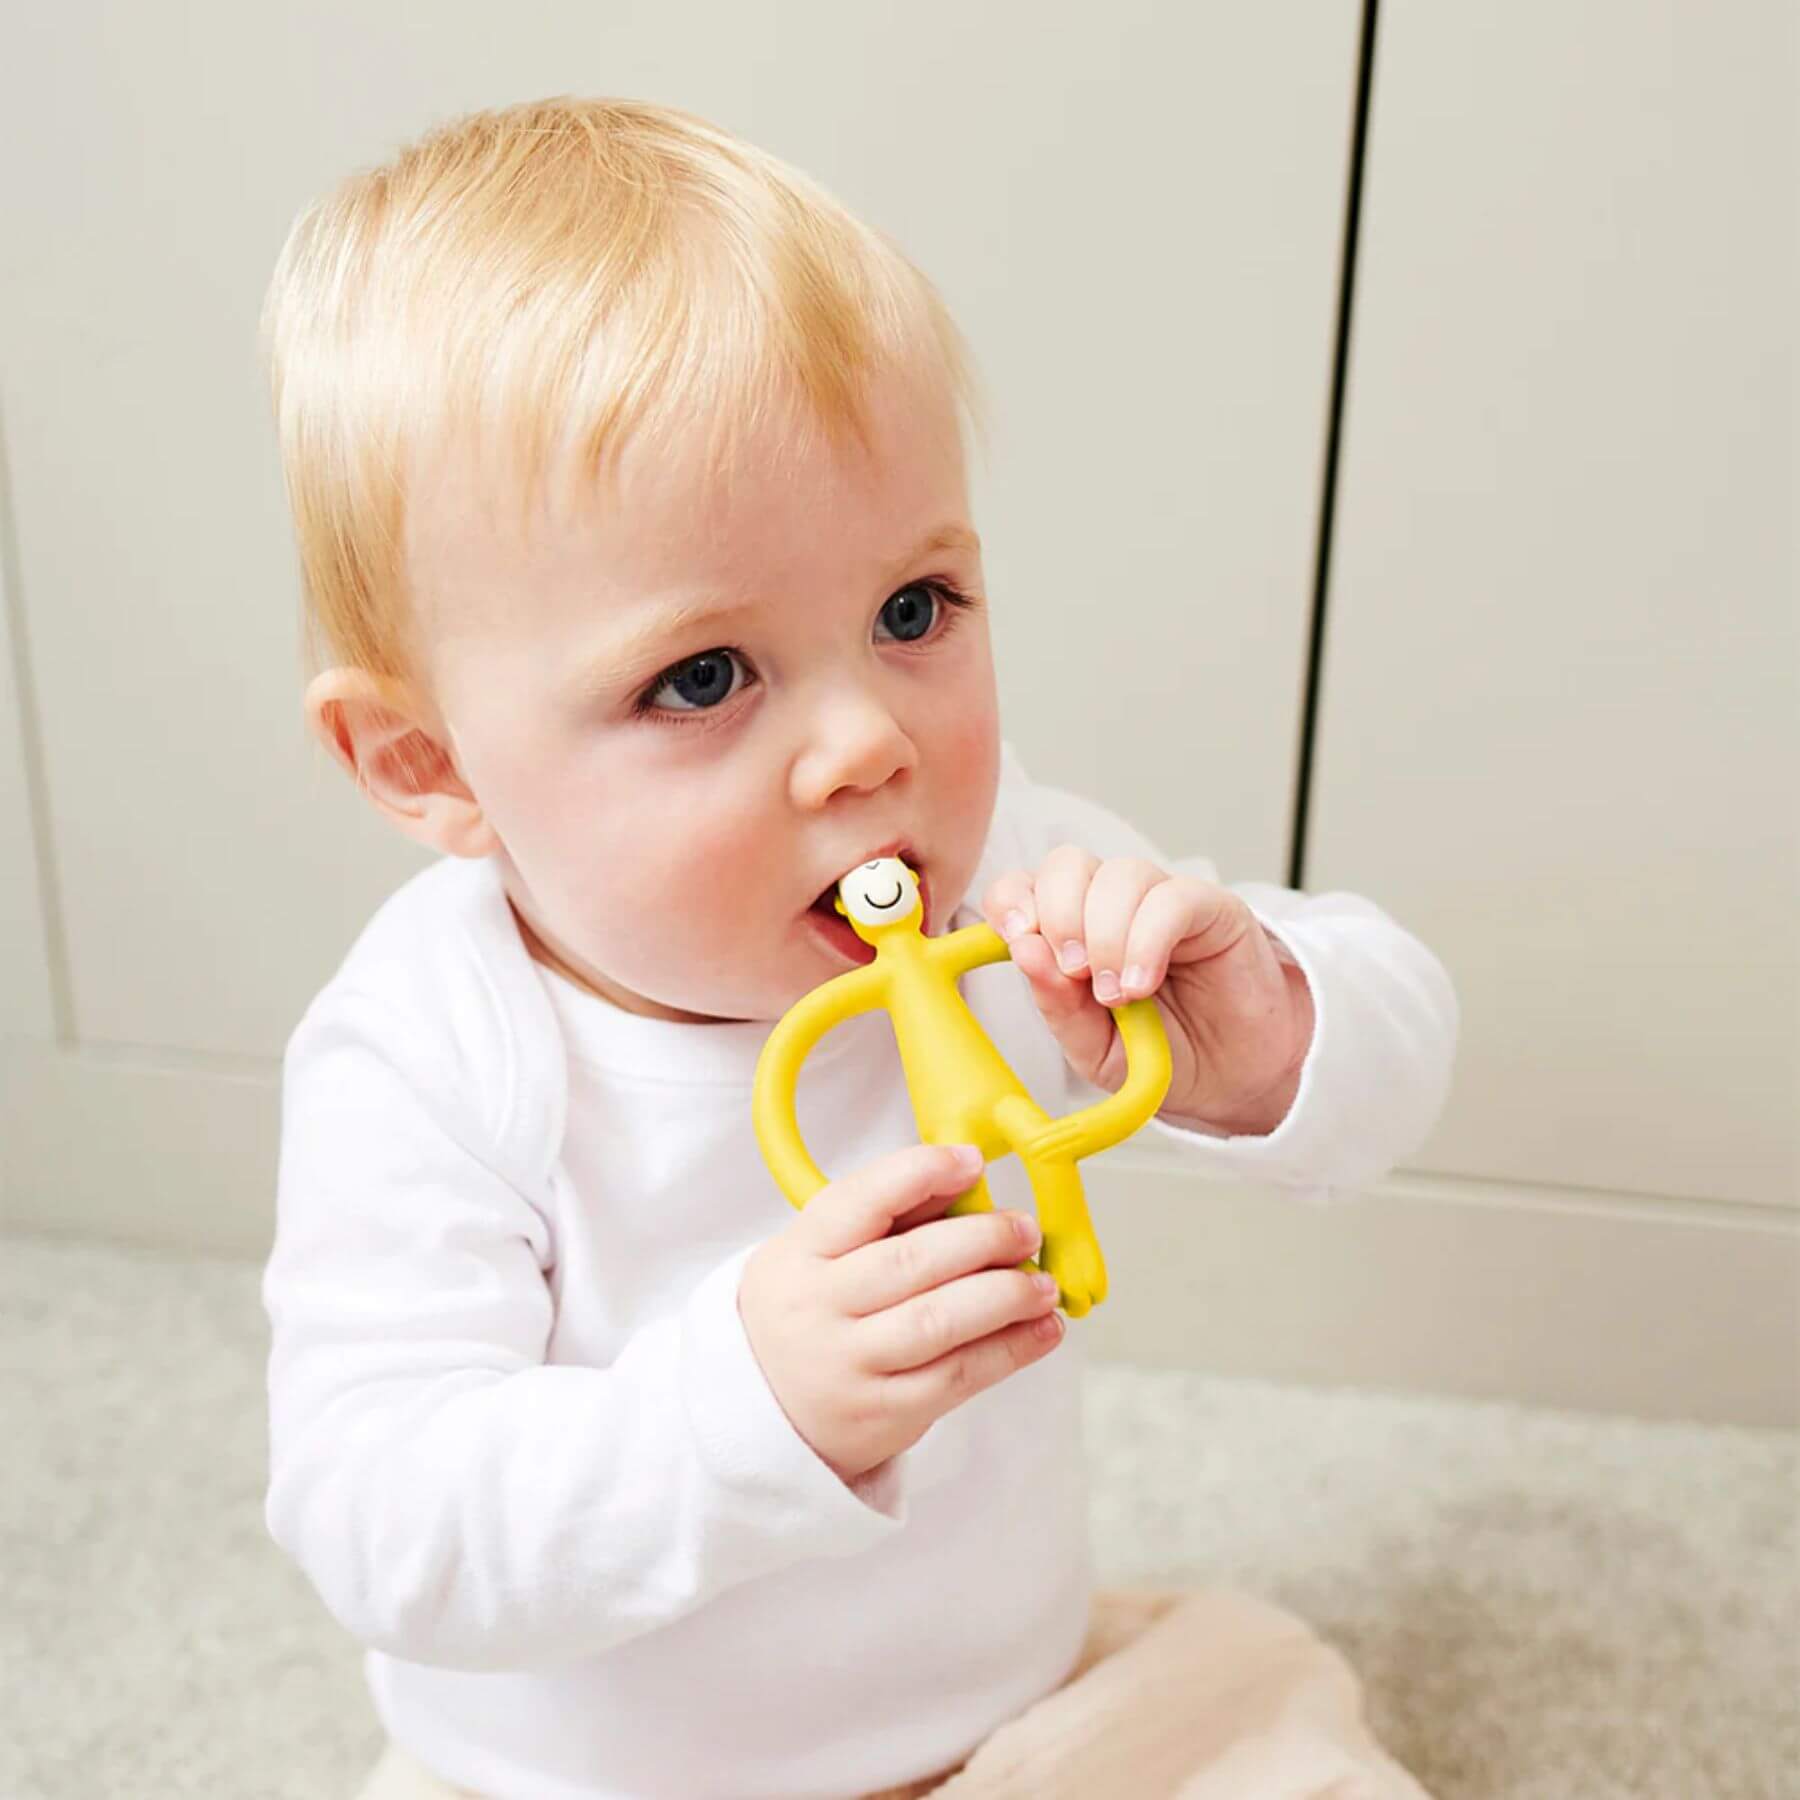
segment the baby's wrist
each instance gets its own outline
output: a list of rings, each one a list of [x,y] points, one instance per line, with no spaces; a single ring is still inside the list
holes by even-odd
[[[1286,1117],[1298,1092],[1300,1073],[1296,1070],[1251,1104],[1233,1111],[1200,1119],[1166,1109],[1157,1116],[1178,1126],[1234,1136],[1264,1136],[1275,1130]]]

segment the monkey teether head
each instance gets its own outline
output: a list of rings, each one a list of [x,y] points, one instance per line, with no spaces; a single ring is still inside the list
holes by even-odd
[[[859,938],[873,944],[875,933],[915,918],[914,930],[922,930],[919,881],[911,869],[898,857],[884,857],[868,862],[849,872],[839,882],[835,909],[849,919]]]

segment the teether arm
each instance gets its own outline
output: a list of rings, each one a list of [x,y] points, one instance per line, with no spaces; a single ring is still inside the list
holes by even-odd
[[[1172,1078],[1171,1054],[1154,999],[1119,1006],[1113,1014],[1127,1051],[1128,1073],[1122,1087],[1106,1099],[1054,1123],[1031,1147],[1039,1153],[1084,1157],[1119,1142],[1139,1129],[1158,1109],[1166,1095]],[[991,925],[981,922],[928,941],[929,955],[954,978],[976,967],[1011,958],[1009,945]]]
[[[1011,950],[998,932],[989,924],[978,923],[927,941],[928,953],[935,964],[946,971],[953,979],[977,967],[1009,959]]]
[[[1119,1005],[1112,1013],[1127,1053],[1127,1076],[1119,1091],[1056,1122],[1031,1144],[1034,1153],[1085,1157],[1120,1142],[1143,1126],[1158,1111],[1172,1080],[1172,1059],[1166,1033],[1153,998]]]
[[[828,1182],[806,1149],[797,1121],[796,1094],[800,1069],[815,1044],[837,1024],[881,1004],[881,988],[872,966],[837,977],[809,993],[782,1017],[766,1042],[757,1063],[752,1100],[753,1123],[762,1154],[779,1188],[794,1206],[801,1207]]]

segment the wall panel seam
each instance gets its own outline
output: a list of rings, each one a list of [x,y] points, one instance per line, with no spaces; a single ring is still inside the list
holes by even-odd
[[[0,406],[0,605],[4,610],[18,713],[18,731],[34,857],[53,1026],[57,1044],[71,1047],[76,1041],[71,968],[52,825],[46,760],[20,576],[16,520],[4,411]]]
[[[1347,174],[1331,385],[1327,414],[1316,531],[1313,586],[1291,817],[1288,886],[1304,887],[1308,820],[1312,799],[1312,774],[1322,675],[1324,639],[1349,354],[1378,6],[1378,0],[1363,0],[1357,80]]]

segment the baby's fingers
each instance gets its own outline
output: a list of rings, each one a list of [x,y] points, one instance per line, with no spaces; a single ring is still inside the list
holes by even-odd
[[[1037,912],[1033,876],[1025,870],[1014,870],[998,876],[983,896],[982,908],[987,921],[1010,943],[1018,936],[1037,928]]]
[[[1042,1312],[1033,1318],[1020,1319],[918,1368],[911,1368],[886,1378],[887,1405],[897,1416],[923,1418],[927,1425],[967,1400],[1055,1350],[1066,1328],[1055,1312]]]
[[[1140,858],[1113,858],[1099,865],[1088,886],[1084,901],[1082,927],[1095,998],[1110,1005],[1151,991],[1144,979],[1145,965],[1153,954],[1159,966],[1166,948],[1159,940],[1154,910],[1150,930],[1141,932],[1138,923],[1156,895],[1172,884],[1157,865]]]
[[[865,1167],[825,1186],[802,1211],[795,1227],[812,1252],[834,1258],[884,1237],[898,1219],[940,1199],[946,1204],[973,1186],[983,1170],[983,1159],[976,1145],[948,1145],[915,1145],[890,1152]]]
[[[858,1359],[864,1368],[885,1375],[918,1369],[1018,1323],[1036,1321],[1054,1309],[1058,1301],[1057,1283],[1045,1275],[1012,1268],[981,1270],[943,1283],[855,1321]]]
[[[1097,1082],[1116,1035],[1110,1012],[1095,999],[1085,961],[1078,960],[1066,974],[1045,934],[1061,931],[1059,943],[1079,932],[1088,883],[1100,862],[1077,846],[1065,845],[1052,852],[1037,872],[1011,871],[997,878],[983,896],[983,911],[1007,941],[1013,962],[1028,978],[1034,1001],[1070,1063],[1086,1079]]]
[[[833,1267],[834,1292],[845,1311],[859,1317],[899,1305],[905,1300],[991,1266],[1016,1268],[1041,1245],[1041,1231],[1031,1213],[988,1209],[979,1212],[932,1220],[905,1234],[867,1244],[835,1260]]]
[[[1090,967],[1083,927],[1083,915],[1089,886],[1102,861],[1078,845],[1062,844],[1048,853],[1035,876],[1038,928],[1066,976],[1087,978]]]
[[[1115,1028],[1110,1010],[1096,1001],[1086,976],[1064,976],[1042,935],[1029,932],[1012,943],[1012,961],[1028,977],[1033,999],[1071,1065],[1088,1080],[1095,1080],[1114,1040]]]

